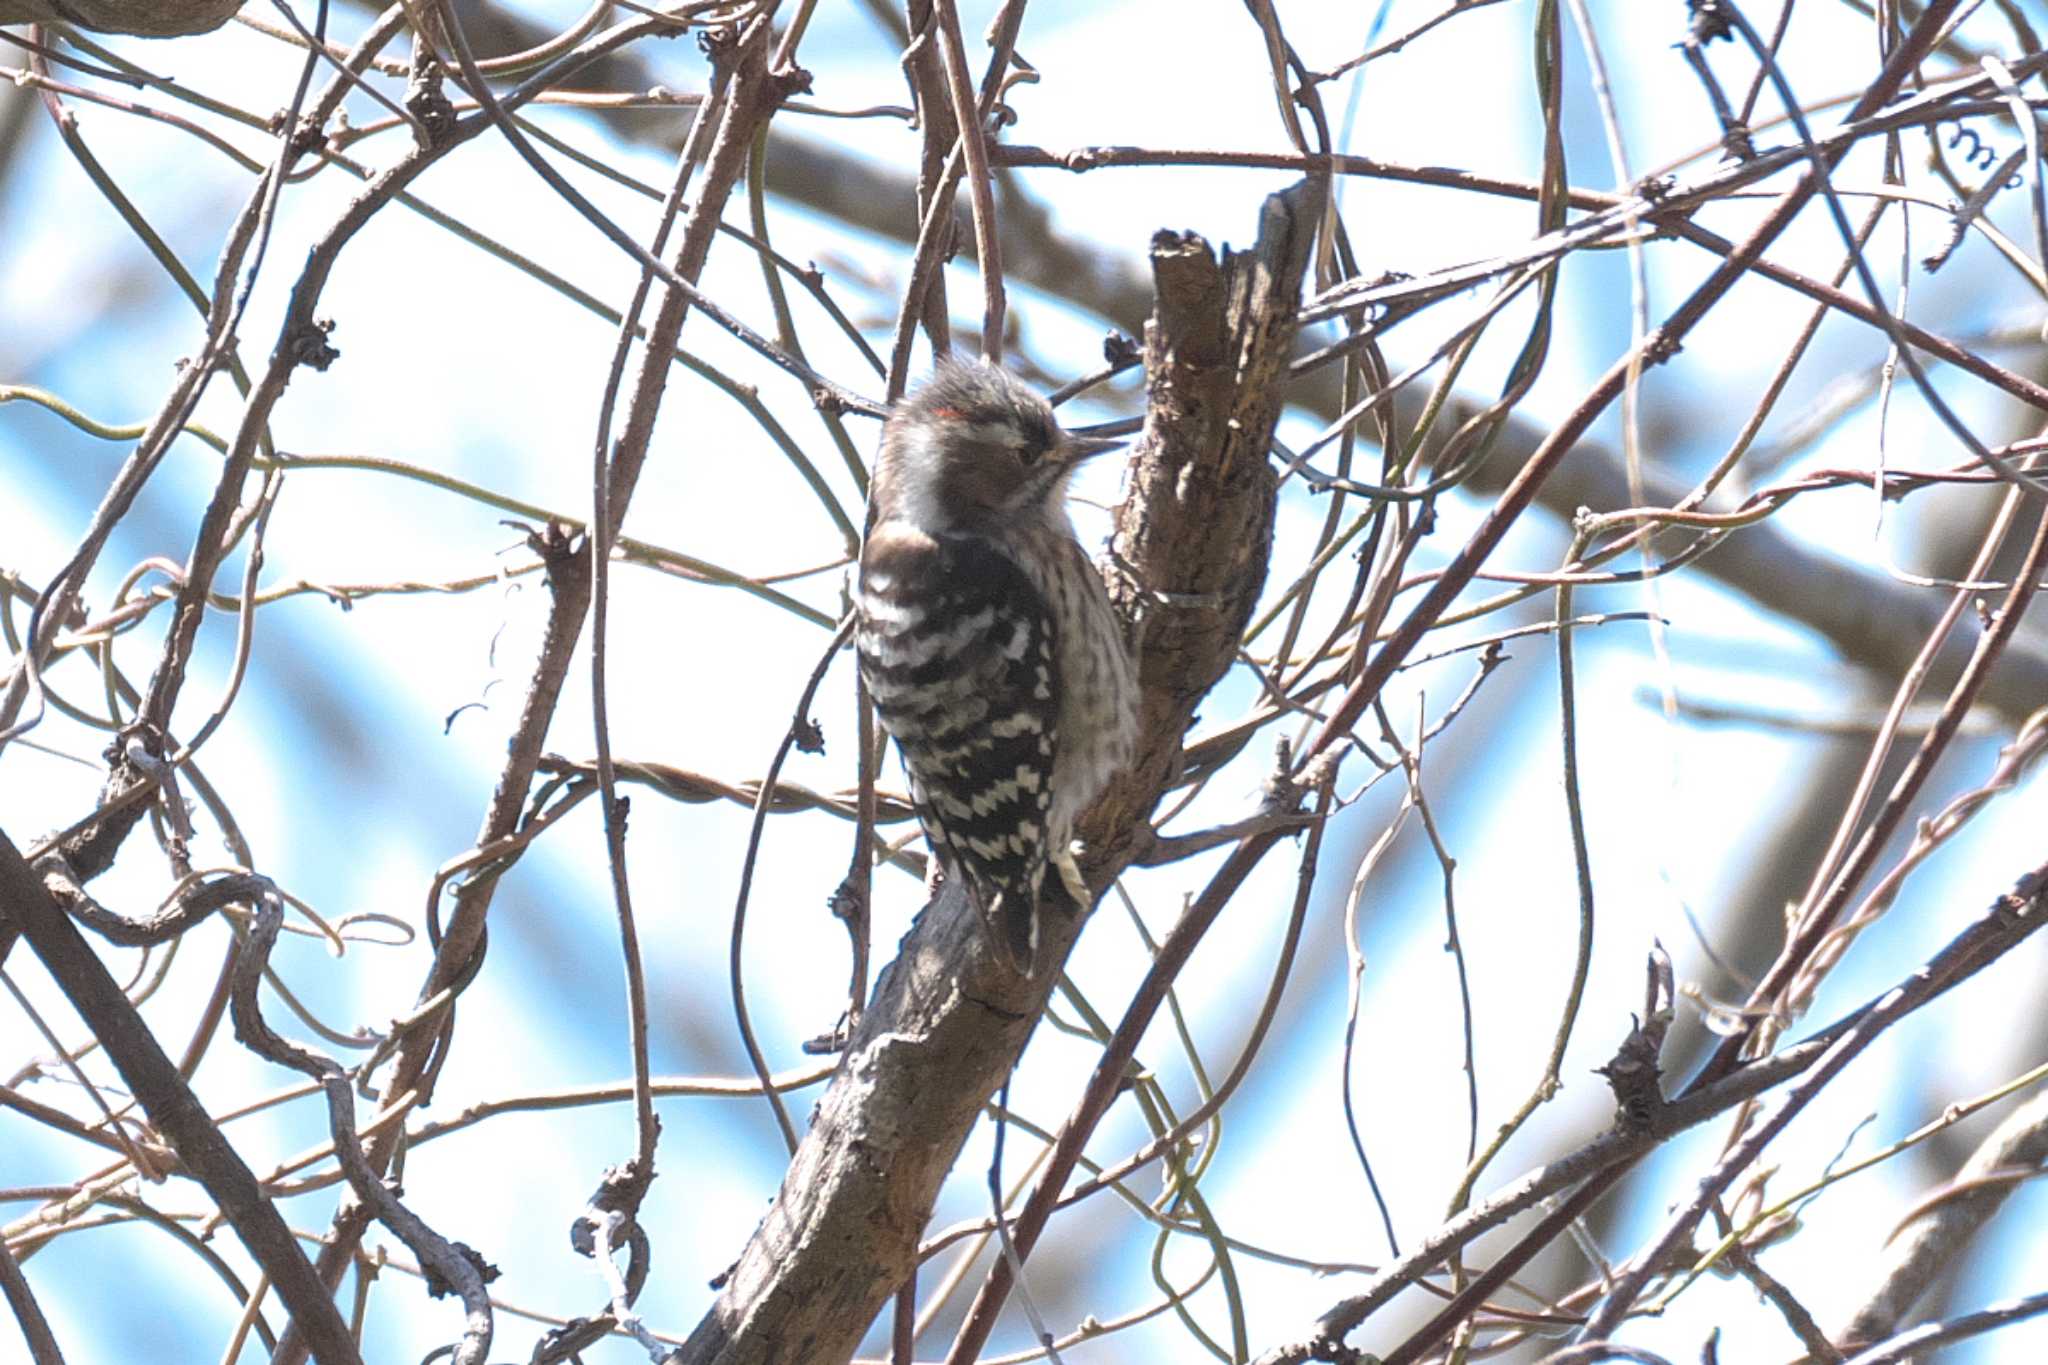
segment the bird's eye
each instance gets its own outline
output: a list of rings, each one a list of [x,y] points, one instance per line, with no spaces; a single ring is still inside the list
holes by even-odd
[[[1054,432],[1048,425],[1027,420],[1019,430],[1017,446],[1019,460],[1027,468],[1035,465],[1041,461],[1055,448],[1057,441]]]

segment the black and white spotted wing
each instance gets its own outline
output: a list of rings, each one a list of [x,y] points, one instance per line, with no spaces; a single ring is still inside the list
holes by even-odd
[[[997,946],[1022,973],[1031,974],[1037,953],[1037,900],[1047,861],[1046,836],[1059,702],[1053,618],[1028,578],[1011,559],[981,537],[926,534],[897,523],[884,523],[873,531],[863,551],[857,643],[863,674],[883,724],[899,745],[916,809],[928,840],[949,871],[962,877]]]

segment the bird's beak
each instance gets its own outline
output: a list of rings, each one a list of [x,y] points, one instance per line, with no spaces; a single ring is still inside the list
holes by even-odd
[[[1069,433],[1064,441],[1069,464],[1077,464],[1082,461],[1129,444],[1129,437],[1103,437],[1078,435]]]

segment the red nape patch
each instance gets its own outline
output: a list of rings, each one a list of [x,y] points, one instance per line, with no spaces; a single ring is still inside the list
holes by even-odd
[[[966,413],[962,410],[950,407],[939,407],[932,410],[934,416],[951,420],[964,420]]]

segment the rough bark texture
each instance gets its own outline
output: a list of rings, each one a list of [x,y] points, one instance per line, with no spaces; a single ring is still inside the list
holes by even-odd
[[[905,936],[900,956],[881,974],[873,1000],[786,1174],[776,1201],[730,1273],[722,1294],[676,1358],[682,1362],[831,1362],[849,1359],[869,1323],[912,1268],[918,1241],[938,1192],[981,1108],[1009,1070],[1035,1025],[1046,987],[1028,988],[986,953],[975,915],[944,893]]]
[[[69,24],[88,31],[152,37],[171,37],[209,32],[223,25],[241,8],[242,0],[0,0],[0,24],[41,22]]]
[[[1206,243],[1192,234],[1159,232],[1151,245],[1158,305],[1146,327],[1147,427],[1133,468],[1129,495],[1118,510],[1108,582],[1112,597],[1138,632],[1143,703],[1140,749],[1129,780],[1116,786],[1083,828],[1083,837],[1122,868],[1150,834],[1144,821],[1158,795],[1178,776],[1186,731],[1203,696],[1229,666],[1264,583],[1271,547],[1277,480],[1266,453],[1283,406],[1282,383],[1295,329],[1294,308],[1321,204],[1322,182],[1307,181],[1265,203],[1258,249],[1216,262]]]
[[[1300,287],[1325,192],[1321,182],[1306,182],[1267,201],[1256,248],[1216,263],[1206,245],[1190,234],[1162,234],[1153,245],[1160,304],[1147,333],[1150,411],[1106,577],[1121,607],[1140,618],[1144,725],[1138,760],[1083,823],[1090,884],[1104,886],[1150,838],[1146,818],[1175,769],[1194,706],[1234,660],[1237,638],[1263,584],[1276,484],[1263,453],[1282,406],[1276,380],[1292,342]],[[1054,975],[1026,984],[994,963],[972,911],[944,893],[916,921],[886,971],[769,1212],[736,1262],[718,1300],[674,1359],[694,1365],[824,1364],[849,1359],[878,1311],[913,1269],[920,1233],[973,1123],[1028,1041]],[[1053,961],[1063,960],[1080,926],[1054,916],[1046,927]],[[1173,594],[1172,620],[1162,615],[1160,593]]]

